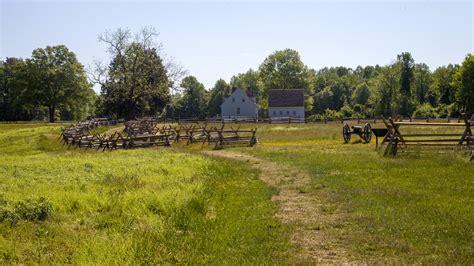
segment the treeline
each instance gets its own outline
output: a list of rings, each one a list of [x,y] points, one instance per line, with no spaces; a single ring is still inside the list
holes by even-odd
[[[250,69],[246,72],[234,75],[228,82],[222,79],[217,80],[214,86],[208,89],[193,76],[184,77],[186,72],[178,65],[163,55],[161,45],[154,42],[158,32],[151,28],[145,28],[136,34],[124,29],[105,33],[99,37],[111,57],[107,65],[97,60],[87,73],[75,55],[64,46],[51,46],[34,50],[30,59],[8,58],[0,61],[0,121],[11,120],[78,120],[90,116],[104,116],[129,119],[146,116],[159,116],[169,118],[202,118],[219,116],[221,105],[225,97],[230,95],[233,87],[249,90],[257,99],[260,116],[266,117],[268,108],[268,89],[304,89],[306,97],[305,104],[306,116],[310,118],[335,118],[353,116],[365,117],[401,115],[405,116],[456,117],[463,113],[472,114],[474,110],[474,56],[469,54],[460,65],[452,64],[432,70],[424,63],[417,63],[409,52],[398,54],[392,63],[384,66],[359,66],[354,69],[343,67],[324,68],[316,71],[303,63],[297,51],[289,49],[274,52],[263,61],[257,70]],[[92,89],[95,83],[102,91],[97,96]]]
[[[267,115],[267,97],[269,89],[304,89],[306,96],[305,106],[306,114],[309,119],[352,117],[367,117],[400,115],[406,117],[456,117],[463,113],[472,114],[474,110],[474,56],[468,54],[461,65],[447,65],[431,71],[425,63],[416,63],[411,54],[407,52],[398,55],[392,64],[384,66],[359,66],[354,69],[343,67],[324,68],[317,71],[309,68],[302,62],[297,52],[289,49],[273,53],[267,57],[257,70],[251,70],[233,76],[229,82],[219,79],[212,88],[206,91],[201,83],[194,77],[187,77],[182,84],[183,92],[172,96],[171,102],[166,108],[166,115],[174,117],[211,117],[220,115],[220,105],[225,97],[230,95],[232,87],[237,87],[251,91],[257,98],[260,115],[264,117]]]
[[[52,122],[58,119],[67,120],[79,120],[90,114],[95,113],[94,104],[97,97],[88,81],[84,68],[78,61],[74,53],[61,45],[35,49],[30,58],[24,60],[20,58],[8,58],[0,61],[0,121],[37,120],[43,120],[47,119]]]

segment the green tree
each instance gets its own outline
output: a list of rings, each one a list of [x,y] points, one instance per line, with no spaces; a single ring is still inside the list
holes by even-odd
[[[323,68],[317,72],[314,85],[316,93],[314,97],[314,102],[313,113],[322,114],[328,108],[336,111],[343,107],[345,103],[352,103],[351,99],[354,91],[359,84],[363,82],[358,73],[347,67],[332,67],[330,68]],[[363,71],[360,66],[358,71]]]
[[[331,68],[326,67],[317,71],[315,80],[314,81],[314,85],[313,85],[315,93],[319,93],[320,92],[326,87],[330,85],[336,83],[339,78],[336,72]]]
[[[375,101],[376,114],[380,114],[386,116],[391,116],[397,114],[398,108],[397,100],[399,84],[399,69],[398,65],[394,64],[381,68],[380,73],[377,78],[375,82]]]
[[[453,80],[454,75],[459,67],[458,65],[454,65],[450,64],[450,65],[442,67],[437,68],[434,72],[432,76],[433,76],[433,83],[432,87],[435,92],[437,96],[437,101],[442,104],[449,105],[455,102],[456,98],[456,88],[454,87]]]
[[[303,89],[307,95],[312,95],[313,91],[313,85],[315,81],[314,71],[310,71],[306,65],[301,60],[297,51],[290,49],[286,49],[281,51],[277,51],[268,56],[259,67],[259,78],[262,84],[262,95],[265,95],[261,99],[260,104],[262,108],[266,109],[266,98],[270,89]],[[309,110],[313,107],[309,105],[305,108]]]
[[[353,92],[352,95],[352,99],[354,104],[365,105],[367,105],[368,101],[370,97],[370,90],[368,85],[366,84],[368,83],[362,82],[364,83],[360,83]]]
[[[205,118],[207,115],[207,108],[208,96],[206,91],[204,85],[197,80],[194,76],[187,76],[182,80],[181,85],[183,89],[183,94],[178,104],[179,108],[178,113],[180,118]]]
[[[463,62],[458,70],[454,76],[453,86],[457,89],[456,94],[456,98],[460,106],[460,111],[465,113],[470,114],[474,113],[474,55],[468,54],[465,58]]]
[[[244,73],[240,73],[232,77],[230,81],[230,87],[233,88],[237,87],[245,91],[250,91],[250,93],[256,97],[257,101],[257,103],[260,99],[260,93],[262,89],[259,82],[259,73],[253,69],[249,69],[248,71]]]
[[[0,120],[14,121],[15,120],[28,120],[32,117],[27,116],[29,113],[25,103],[22,100],[21,95],[23,87],[21,76],[25,69],[25,63],[22,59],[14,58],[6,58],[6,61],[0,61]],[[26,78],[26,75],[22,76]]]
[[[400,114],[406,116],[410,115],[413,110],[413,106],[411,102],[411,89],[413,81],[414,73],[414,60],[409,52],[405,52],[397,55],[397,63],[400,68],[400,76],[399,80],[400,84],[399,88],[400,94]]]
[[[221,111],[220,107],[224,100],[224,98],[230,94],[230,87],[223,79],[219,79],[211,90],[210,93],[210,97],[208,105],[208,116],[213,117],[220,114],[222,112]]]
[[[87,79],[83,66],[79,62],[73,52],[69,51],[66,46],[60,45],[58,46],[48,46],[45,48],[38,48],[33,51],[31,59],[26,59],[26,72],[27,74],[25,91],[23,92],[23,96],[26,101],[34,105],[44,106],[48,108],[49,118],[50,123],[55,121],[56,111],[60,108],[66,109],[72,107],[88,106],[91,102],[94,93]]]
[[[315,93],[314,99],[314,103],[313,112],[318,113],[323,113],[327,109],[334,109],[334,93],[332,90],[331,86],[327,86],[316,94]]]
[[[416,105],[422,104],[429,101],[430,99],[437,98],[433,95],[430,95],[431,91],[432,77],[428,65],[423,63],[419,64],[415,64],[414,69],[414,94],[413,92],[414,100]],[[435,103],[430,103],[433,104]]]
[[[359,78],[366,80],[370,79],[376,76],[377,74],[377,69],[380,68],[377,64],[374,68],[374,66],[365,66],[367,67],[358,66],[354,72]]]
[[[130,30],[119,29],[115,32],[111,33],[108,32],[98,37],[98,39],[107,45],[107,49],[112,59],[108,67],[104,67],[96,63],[94,80],[101,85],[105,111],[109,114],[130,119],[147,115],[158,115],[170,101],[170,88],[174,85],[169,73],[175,74],[163,60],[159,53],[161,47],[154,42],[154,39],[158,34],[153,28],[143,28],[133,39]]]

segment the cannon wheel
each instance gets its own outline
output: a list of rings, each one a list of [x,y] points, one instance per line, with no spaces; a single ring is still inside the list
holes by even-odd
[[[348,124],[344,124],[343,129],[343,136],[345,143],[348,143],[350,140],[351,139],[350,128]]]
[[[368,123],[366,124],[365,125],[363,131],[363,138],[365,142],[366,143],[370,143],[372,135],[372,129],[370,124]]]

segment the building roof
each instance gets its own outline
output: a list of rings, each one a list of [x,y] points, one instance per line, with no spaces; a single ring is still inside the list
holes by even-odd
[[[274,90],[269,90],[269,96],[268,100],[269,104],[269,107],[287,107],[304,106],[304,93],[302,89],[272,89]]]
[[[232,90],[232,92],[230,96],[225,96],[225,98],[227,98],[233,95],[235,91],[239,90],[245,94],[250,98],[254,98],[256,97],[252,94],[254,93],[249,90],[251,89],[248,89],[245,91],[240,88],[236,87],[233,87]]]
[[[237,88],[233,88],[232,93],[230,96],[226,96],[225,95],[224,100],[221,105],[227,104],[231,102],[231,98],[235,97],[236,95],[240,94],[243,96],[248,98],[249,100],[249,102],[251,102],[256,105],[256,98],[253,96],[248,96],[250,95],[242,90],[243,89]],[[242,103],[240,100],[236,102],[238,103]]]

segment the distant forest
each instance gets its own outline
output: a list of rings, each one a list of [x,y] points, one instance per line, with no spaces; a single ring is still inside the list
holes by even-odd
[[[75,54],[63,45],[35,49],[29,59],[8,57],[0,60],[0,121],[35,120],[78,120],[93,116],[132,119],[145,116],[173,118],[202,118],[219,116],[221,103],[231,92],[233,87],[249,90],[256,96],[261,117],[267,117],[268,101],[267,97],[269,89],[304,89],[306,97],[305,103],[306,117],[310,119],[352,117],[394,116],[399,115],[406,117],[456,117],[464,113],[470,115],[474,112],[474,55],[467,54],[464,61],[430,70],[426,64],[417,62],[408,51],[395,55],[392,63],[382,66],[358,66],[354,69],[346,67],[326,67],[315,71],[303,63],[297,51],[289,49],[274,52],[263,61],[257,70],[250,69],[246,72],[234,75],[229,81],[218,79],[212,88],[206,88],[195,76],[188,76],[181,66],[164,57],[161,46],[155,42],[158,33],[152,28],[145,28],[136,34],[123,29],[105,33],[98,37],[111,57],[109,63],[97,62],[87,70],[77,59]],[[99,96],[92,89],[95,84],[101,87]]]

